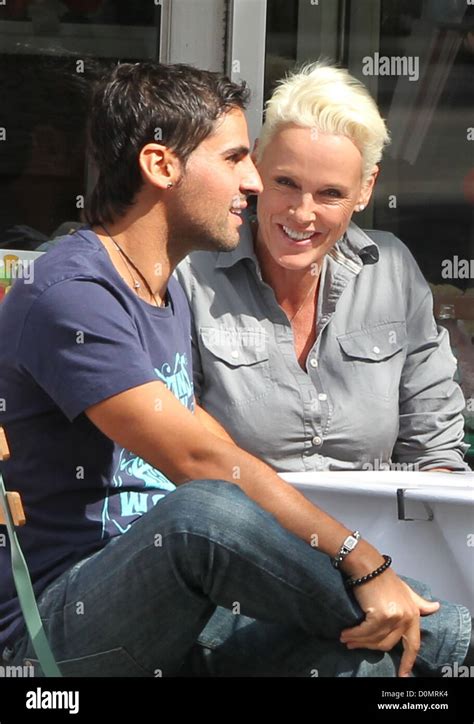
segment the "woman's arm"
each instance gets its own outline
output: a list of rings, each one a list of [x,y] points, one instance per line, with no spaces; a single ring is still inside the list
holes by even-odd
[[[408,350],[400,381],[399,416],[399,432],[392,456],[393,461],[415,465],[421,469],[447,469],[457,471],[470,470],[462,458],[467,447],[462,441],[464,434],[464,421],[462,413],[466,402],[459,387],[454,381],[456,362],[451,350],[447,330],[437,328],[433,315],[433,301],[431,292],[415,261],[408,250],[404,248],[399,270],[407,306],[406,319],[407,324]]]

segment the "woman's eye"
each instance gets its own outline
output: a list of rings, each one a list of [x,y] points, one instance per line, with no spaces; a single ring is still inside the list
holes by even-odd
[[[340,198],[341,196],[341,192],[337,189],[328,189],[322,192],[323,194],[332,198]]]
[[[294,187],[295,185],[293,181],[287,177],[278,177],[277,179],[276,177],[276,182],[280,185],[286,186],[290,186]]]

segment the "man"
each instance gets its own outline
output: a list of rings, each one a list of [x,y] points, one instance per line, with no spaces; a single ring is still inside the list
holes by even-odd
[[[64,675],[172,676],[181,673],[331,675],[409,675],[417,659],[422,671],[435,671],[444,664],[465,659],[471,623],[466,609],[424,600],[398,578],[375,548],[307,501],[263,463],[236,447],[220,425],[193,403],[189,313],[183,293],[170,274],[187,253],[197,249],[232,250],[237,244],[246,195],[261,191],[261,182],[250,158],[244,110],[248,91],[220,76],[182,65],[168,66],[144,63],[119,66],[100,82],[93,97],[89,130],[90,148],[99,176],[86,212],[90,226],[66,238],[36,264],[34,284],[17,282],[0,309],[0,335],[9,342],[0,353],[0,396],[6,400],[0,419],[10,444],[12,458],[3,468],[8,488],[21,490],[29,522],[21,535],[48,637]],[[1,550],[0,649],[11,663],[32,659],[32,649],[23,630],[5,551]],[[348,577],[359,579],[349,595],[343,581]],[[425,615],[423,644],[420,651],[420,614]],[[403,638],[403,652],[390,650]]]

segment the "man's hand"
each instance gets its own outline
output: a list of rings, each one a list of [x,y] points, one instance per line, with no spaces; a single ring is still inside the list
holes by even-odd
[[[364,622],[356,627],[343,630],[340,639],[349,649],[362,648],[384,651],[390,651],[401,639],[404,649],[398,674],[401,678],[409,676],[414,664],[420,648],[420,616],[434,614],[439,608],[439,602],[432,602],[422,598],[400,579],[392,570],[388,569],[379,576],[367,583],[352,589],[359,604],[366,615]]]

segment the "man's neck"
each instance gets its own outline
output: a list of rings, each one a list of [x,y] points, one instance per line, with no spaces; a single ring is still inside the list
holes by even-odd
[[[93,230],[104,245],[109,254],[111,261],[129,286],[133,287],[133,276],[145,278],[143,286],[148,287],[153,295],[162,300],[165,298],[168,281],[177,263],[170,257],[166,222],[157,218],[157,214],[146,214],[138,217],[136,213],[130,212],[109,224],[93,226]],[[133,265],[126,259],[133,261]]]

